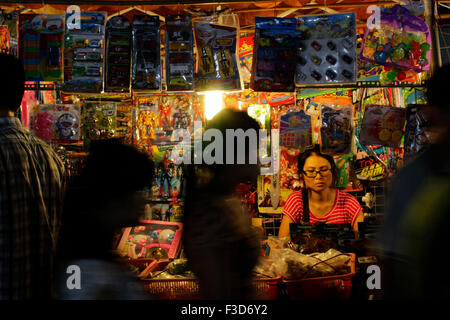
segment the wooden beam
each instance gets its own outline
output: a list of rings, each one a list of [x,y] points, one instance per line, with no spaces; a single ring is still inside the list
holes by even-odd
[[[307,5],[300,7],[285,7],[269,8],[247,9],[235,10],[234,13],[247,13],[267,11],[274,11],[298,10],[321,9],[325,5]],[[345,8],[362,7],[371,6],[369,5],[390,6],[398,3],[395,1],[375,1],[373,2],[369,2],[347,3],[341,3],[327,4],[327,8]]]
[[[0,5],[5,4],[42,4],[43,2],[46,4],[73,5],[71,4],[82,5],[113,6],[136,6],[141,5],[150,6],[173,5],[177,5],[181,4],[186,5],[212,5],[241,4],[248,4],[250,1],[236,0],[215,1],[209,0],[140,0],[142,1],[136,0],[80,0],[71,1],[65,0],[47,0],[43,1],[35,0],[1,0]],[[271,3],[272,5],[275,1],[259,0],[254,0],[250,2]]]

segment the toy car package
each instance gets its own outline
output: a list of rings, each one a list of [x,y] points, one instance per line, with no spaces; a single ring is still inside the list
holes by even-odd
[[[105,91],[129,91],[130,85],[131,46],[132,31],[130,22],[126,17],[120,16],[116,16],[109,20],[106,26],[106,68]]]
[[[361,126],[359,142],[363,145],[378,145],[394,147],[399,147],[403,136],[403,130],[406,118],[406,109],[395,107],[370,104],[365,106],[365,108]]]
[[[77,143],[80,139],[80,108],[78,105],[66,104],[40,104],[32,107],[32,111],[30,113],[30,129],[36,136],[48,142],[63,143]]]
[[[283,92],[291,92],[295,90],[294,82],[296,63],[296,50],[300,33],[297,29],[297,22],[295,18],[255,17],[256,26],[254,44],[251,84],[251,88],[256,91]]]
[[[356,20],[354,12],[344,14],[298,17],[298,27],[301,32],[301,36],[297,52],[296,85],[300,86],[304,85],[334,83],[347,83],[356,81]]]
[[[104,50],[104,40],[106,13],[101,13],[81,12],[81,29],[70,29],[66,26],[65,40],[64,65],[64,82],[62,90],[72,92],[89,92],[94,93],[103,91],[103,72]]]
[[[321,149],[323,153],[346,154],[350,152],[352,139],[352,122],[353,106],[338,106],[338,105],[331,107],[324,104],[321,108],[321,126],[320,130],[321,138]]]
[[[195,88],[199,91],[210,90],[241,90],[241,82],[236,58],[237,38],[237,28],[207,23],[195,22],[194,25],[195,41],[197,46],[198,72],[195,84]]]
[[[62,81],[63,77],[63,59],[62,55],[64,24],[64,16],[60,15],[22,14],[19,17],[18,27],[19,57],[23,63],[26,79],[29,81]]]
[[[429,129],[429,116],[426,111],[427,110],[426,105],[411,104],[407,106],[406,115],[406,124],[404,146],[404,156],[405,160],[410,160],[420,154],[430,145],[430,140],[425,130]]]
[[[134,16],[133,21],[132,34],[133,38],[132,55],[133,59],[132,72],[132,89],[153,90],[160,90],[161,84],[160,44],[160,25],[159,16]]]
[[[167,91],[189,91],[194,89],[194,70],[193,47],[193,39],[192,22],[190,16],[184,16],[180,17],[174,16],[168,16],[165,21],[166,25],[166,71]]]

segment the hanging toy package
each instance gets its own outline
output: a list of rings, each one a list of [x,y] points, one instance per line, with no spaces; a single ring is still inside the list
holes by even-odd
[[[63,77],[63,64],[62,53],[64,25],[64,17],[60,15],[22,14],[20,14],[18,23],[19,29],[19,57],[23,63],[26,79],[29,81],[61,81]]]
[[[376,145],[394,147],[399,147],[403,136],[403,130],[406,118],[406,110],[402,108],[387,106],[370,104],[365,106],[364,114],[361,125],[359,141],[363,145]]]
[[[196,90],[200,91],[211,90],[241,90],[241,84],[240,77],[236,59],[237,37],[237,28],[200,22],[194,22],[195,41],[198,52],[198,72],[195,84]]]
[[[311,117],[302,110],[299,112],[289,112],[281,116],[280,125],[280,144],[281,146],[298,148],[303,151],[307,147],[312,145]]]
[[[83,12],[81,15],[81,29],[68,29],[69,24],[67,24],[65,36],[64,69],[64,82],[62,89],[69,92],[101,92],[103,88],[103,72],[104,50],[104,40],[106,13],[91,13]],[[68,18],[68,14],[66,14],[66,22]]]
[[[134,16],[133,21],[133,28],[132,32],[133,36],[133,47],[132,84],[132,89],[153,90],[160,90],[161,84],[160,46],[160,25],[159,16]]]
[[[426,132],[429,127],[429,116],[426,111],[427,110],[426,105],[409,105],[406,110],[406,124],[404,146],[404,155],[405,161],[409,161],[414,158],[421,154],[430,143],[429,137],[427,136]]]
[[[193,47],[193,36],[191,16],[168,16],[165,21],[166,25],[166,71],[167,91],[189,91],[194,89],[194,70]]]
[[[86,146],[89,146],[91,140],[97,140],[113,138],[115,136],[116,126],[116,119],[117,115],[116,108],[116,103],[108,102],[86,102],[83,107],[84,107],[84,134],[85,136],[84,141]]]
[[[431,40],[429,27],[422,19],[410,13],[408,9],[399,5],[395,5],[394,7],[381,9],[380,24],[371,30],[367,28],[364,35],[363,46],[360,53],[360,59],[373,63],[385,66],[407,70],[413,70],[417,72],[422,72],[428,70],[430,65],[431,51]],[[395,73],[389,80],[395,80]]]
[[[347,13],[345,14],[301,17],[297,18],[299,28],[301,35],[297,52],[296,85],[322,84],[333,83],[347,83],[356,81],[356,18],[354,13]]]
[[[63,144],[80,142],[80,106],[69,104],[49,104],[47,105],[36,105],[32,107],[32,111],[30,114],[30,129],[36,136],[46,141]]]
[[[106,29],[106,70],[105,91],[114,91],[118,92],[129,91],[130,83],[131,44],[132,31],[130,22],[125,16],[117,16],[112,18],[107,22]]]
[[[321,149],[323,153],[344,154],[349,153],[351,148],[352,134],[352,122],[353,106],[337,106],[331,107],[324,104],[321,109],[321,126],[320,130],[321,142]]]
[[[252,71],[251,84],[251,88],[255,91],[286,92],[291,92],[295,90],[294,82],[296,63],[296,50],[300,33],[297,29],[297,22],[295,18],[255,17],[256,28],[255,33]]]

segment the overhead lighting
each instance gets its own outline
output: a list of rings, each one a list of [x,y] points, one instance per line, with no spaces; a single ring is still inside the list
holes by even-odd
[[[221,91],[209,91],[205,92],[205,115],[207,120],[211,120],[216,114],[222,110],[223,106],[223,92]]]

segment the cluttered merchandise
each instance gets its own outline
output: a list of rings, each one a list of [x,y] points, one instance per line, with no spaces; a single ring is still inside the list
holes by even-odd
[[[185,199],[189,193],[187,165],[176,161],[206,129],[210,120],[223,108],[243,111],[256,121],[267,134],[265,153],[277,163],[278,170],[262,170],[254,182],[242,181],[235,193],[245,216],[259,237],[259,260],[253,270],[253,286],[257,299],[349,299],[365,297],[369,294],[362,276],[368,266],[377,262],[377,255],[370,251],[376,232],[383,223],[387,182],[405,165],[417,157],[429,143],[423,133],[426,128],[425,83],[430,74],[433,51],[430,28],[426,22],[424,5],[412,3],[408,5],[380,6],[378,24],[374,26],[364,22],[370,18],[365,10],[352,12],[330,10],[331,14],[304,13],[302,9],[285,15],[273,15],[274,7],[251,15],[233,6],[222,5],[220,10],[192,9],[186,4],[162,6],[150,5],[151,9],[104,6],[102,10],[92,11],[93,6],[82,6],[78,23],[74,23],[71,14],[58,6],[31,10],[2,7],[0,33],[1,50],[15,55],[23,62],[26,76],[26,89],[18,116],[28,130],[52,146],[63,160],[69,180],[81,171],[93,141],[116,138],[146,154],[154,162],[154,174],[146,189],[146,201],[141,223],[118,230],[110,248],[154,296],[160,299],[202,299],[197,277],[191,269],[183,245]],[[361,219],[334,223],[310,223],[301,219],[290,224],[288,237],[278,237],[281,221],[290,208],[290,195],[305,188],[303,169],[298,167],[299,157],[314,146],[334,159],[336,170],[335,186],[339,193],[350,194],[357,202]]]

